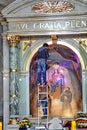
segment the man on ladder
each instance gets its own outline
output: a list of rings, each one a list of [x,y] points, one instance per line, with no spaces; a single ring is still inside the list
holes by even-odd
[[[47,60],[49,56],[48,48],[48,44],[46,43],[45,42],[41,48],[39,48],[38,53],[38,76],[37,81],[39,88],[38,86],[38,104],[40,103],[41,105],[42,103],[43,115],[44,117],[45,115],[46,119],[45,125],[47,126],[48,122],[48,87],[49,86],[45,87],[45,91],[42,91],[41,93],[40,88],[42,85],[43,87],[47,85],[46,72],[48,64],[47,66]],[[41,114],[40,116],[39,111],[40,107],[38,106],[38,125],[40,129],[40,123],[42,123],[41,118],[40,120]],[[41,98],[44,94],[45,96],[45,98],[41,99]]]
[[[39,48],[38,53],[38,79],[37,77],[38,86],[41,85],[46,85],[47,84],[46,77],[46,72],[48,64],[47,66],[47,60],[49,56],[48,49],[48,44],[46,43],[45,42],[41,48]]]

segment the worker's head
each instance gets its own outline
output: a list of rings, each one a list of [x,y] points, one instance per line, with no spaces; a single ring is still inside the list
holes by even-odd
[[[49,44],[45,43],[44,42],[43,47],[48,47],[48,45]]]

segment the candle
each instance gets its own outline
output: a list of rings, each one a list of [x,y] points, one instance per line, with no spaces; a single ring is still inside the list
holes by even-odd
[[[71,130],[76,130],[76,121],[72,121],[71,124]]]
[[[2,122],[0,122],[0,130],[2,130]]]

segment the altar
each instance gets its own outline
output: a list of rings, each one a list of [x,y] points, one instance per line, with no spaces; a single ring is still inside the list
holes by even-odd
[[[50,88],[50,97],[48,102],[49,106],[48,118],[56,117],[67,118],[71,118],[73,119],[78,111],[82,111],[87,112],[87,95],[86,97],[87,89],[87,18],[85,12],[87,9],[87,7],[79,4],[79,6],[82,10],[79,15],[75,12],[78,12],[78,8],[77,4],[68,2],[63,2],[62,1],[61,11],[59,11],[58,4],[61,3],[57,0],[55,4],[55,2],[50,2],[50,4],[52,11],[44,12],[44,7],[48,9],[49,2],[48,1],[45,3],[41,1],[35,1],[31,0],[31,1],[27,0],[23,1],[16,0],[16,1],[9,5],[4,9],[2,11],[2,17],[4,18],[2,22],[3,30],[2,36],[3,42],[3,100],[3,107],[4,105],[3,112],[3,124],[4,130],[18,130],[20,126],[16,125],[8,125],[9,120],[15,118],[20,118],[24,116],[31,116],[33,120],[33,118],[38,118],[38,108],[37,103],[38,99],[37,74],[37,62],[38,64],[37,53],[38,49],[44,44],[42,43],[48,43],[49,47],[49,51],[48,68],[46,72],[47,80],[49,84]],[[67,104],[64,98],[63,91],[67,87],[69,96]],[[43,118],[43,109],[41,104],[39,111]],[[39,9],[41,5],[43,7],[43,11]],[[54,11],[55,6],[56,10]],[[66,8],[62,8],[66,6]],[[70,96],[71,93],[71,98]]]

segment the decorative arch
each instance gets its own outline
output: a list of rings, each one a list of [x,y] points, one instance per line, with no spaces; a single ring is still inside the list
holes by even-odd
[[[66,78],[64,74],[64,76],[68,83],[67,84],[65,80],[64,83],[65,81],[65,86],[70,85],[71,93],[72,91],[73,96],[74,98],[74,93],[75,94],[75,98],[74,99],[73,97],[72,107],[74,103],[75,109],[74,113],[73,111],[74,115],[76,110],[77,113],[78,109],[78,107],[80,111],[82,107],[82,87],[81,83],[80,83],[78,78],[76,76],[76,73],[74,78],[74,72],[72,72],[73,70],[68,72],[68,68],[67,70],[65,67],[62,69],[66,69],[63,71],[66,71],[68,78],[70,74],[71,76],[72,77],[67,80],[67,78]],[[85,53],[84,55],[83,50],[79,45],[79,51],[81,52],[78,52],[78,45],[75,44],[77,44],[76,41],[75,41],[71,39],[66,39],[64,40],[64,39],[57,42],[58,45],[62,45],[67,47],[74,52],[75,52],[75,53],[79,59],[79,63],[81,63],[81,70],[85,69]],[[42,40],[42,43],[39,43],[37,47],[36,49],[35,47],[35,51],[33,50],[32,54],[30,56],[26,65],[26,67],[27,65],[29,69],[31,64],[32,59],[36,53],[38,49],[42,44],[43,42]],[[36,87],[37,85],[37,80],[36,75],[35,78],[32,76],[30,77],[33,77],[29,80],[31,81],[32,78],[32,82],[33,83],[28,82],[30,83],[31,93],[33,89],[38,87]],[[61,93],[63,90],[60,90],[56,89],[59,90],[56,92],[60,93],[58,97],[56,98],[59,98],[61,94]],[[49,45],[52,44],[49,40],[49,39],[45,41],[44,42],[47,42]],[[77,93],[80,93],[76,95],[75,92],[75,89],[77,92],[79,88],[79,92]],[[33,111],[31,114],[33,113],[33,117],[37,115],[36,114],[35,112],[35,115]],[[75,81],[75,84],[72,84],[73,80]],[[34,102],[36,99],[37,98],[33,97],[34,99],[33,98]],[[55,116],[57,114],[52,115],[53,113],[52,114],[51,112],[51,116]],[[70,113],[71,113],[71,111],[68,116],[72,116]],[[60,111],[58,108],[58,113],[60,113]],[[36,74],[37,76],[36,71],[35,69],[35,71],[35,76]],[[54,99],[55,97],[57,93],[55,94],[54,95]],[[67,117],[66,115],[62,115],[65,117]],[[51,73],[49,72],[51,71],[47,72],[47,73]],[[30,69],[29,72],[31,72]],[[61,104],[60,106],[63,104],[59,103]],[[76,77],[76,81],[75,80]],[[62,91],[60,92],[58,91]],[[31,102],[30,104],[32,104]],[[36,112],[36,110],[34,111]],[[27,70],[27,67],[26,68]],[[32,69],[33,71],[33,68]],[[73,108],[74,110],[74,107]]]
[[[86,59],[85,61],[86,57],[86,54],[82,47],[74,40],[72,39],[67,39],[65,40],[66,39],[59,41],[58,40],[57,44],[64,45],[74,51],[77,55],[79,59],[81,64],[82,70],[84,70],[86,66]],[[26,62],[23,63],[25,63],[24,67],[26,71],[28,71],[31,61],[33,57],[37,51],[39,47],[43,44],[43,41],[38,42],[37,40],[38,44],[35,43],[35,45],[34,43],[30,49],[33,51],[31,52],[30,50],[30,54],[29,52],[26,59]],[[46,42],[51,43],[49,39],[48,40],[44,40],[44,42]]]

